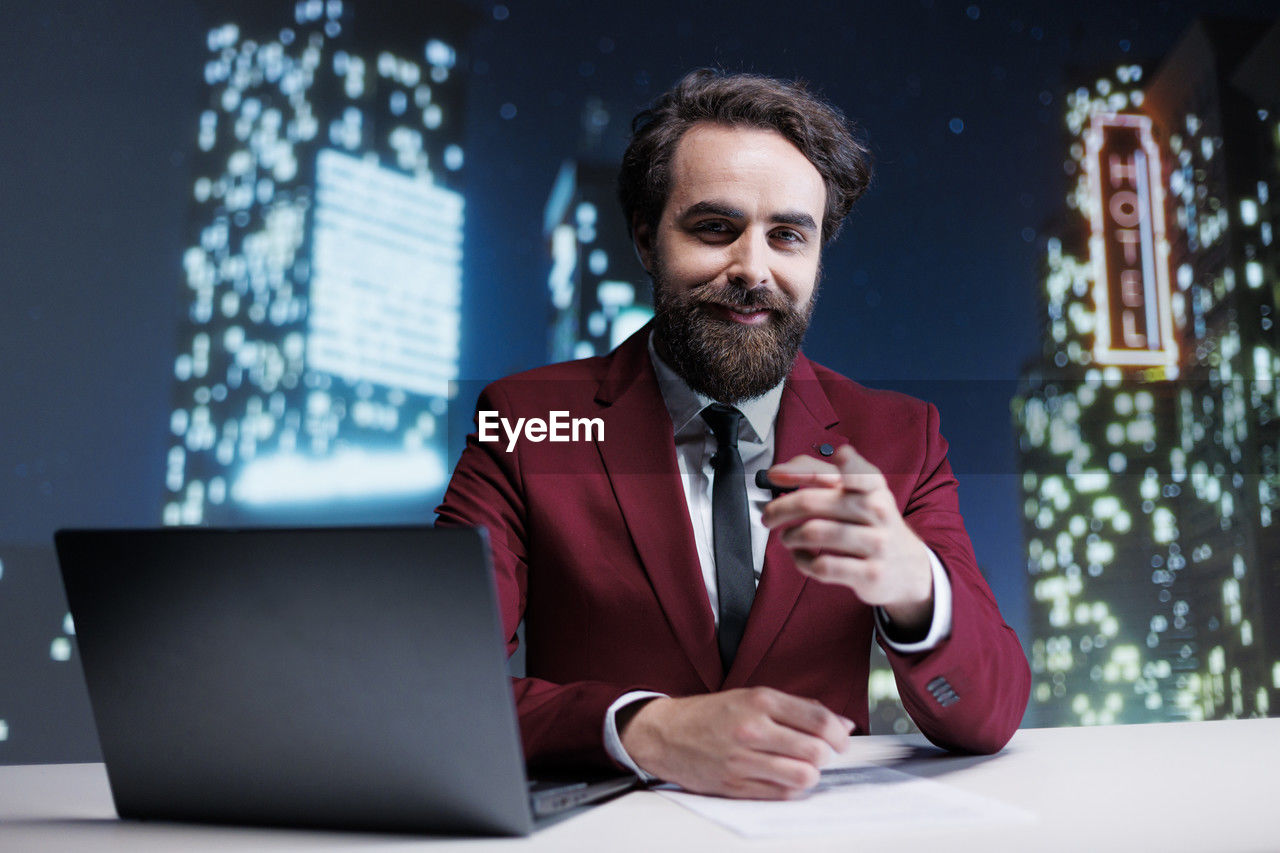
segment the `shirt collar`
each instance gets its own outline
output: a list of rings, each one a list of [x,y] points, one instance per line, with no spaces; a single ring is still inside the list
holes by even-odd
[[[648,352],[658,380],[660,389],[677,436],[688,429],[704,408],[716,401],[692,389],[657,353],[654,343],[654,334],[651,330],[648,341]],[[763,443],[769,439],[776,419],[786,378],[758,397],[740,401],[735,406],[744,416],[750,434],[743,435],[746,440]],[[698,423],[697,430],[703,430],[703,424]]]

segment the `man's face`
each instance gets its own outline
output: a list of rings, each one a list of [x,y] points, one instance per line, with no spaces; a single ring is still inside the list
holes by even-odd
[[[773,130],[706,124],[693,125],[680,139],[671,162],[671,191],[656,229],[637,223],[635,230],[640,257],[654,278],[656,342],[661,356],[697,391],[727,404],[758,396],[781,381],[789,371],[806,330],[817,289],[826,188],[818,171],[796,147]]]

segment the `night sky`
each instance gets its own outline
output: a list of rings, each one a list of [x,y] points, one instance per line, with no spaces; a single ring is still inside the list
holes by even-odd
[[[593,2],[473,3],[478,27],[461,52],[469,82],[465,181],[467,204],[463,377],[482,381],[546,362],[546,330],[528,319],[548,316],[542,209],[561,160],[584,154],[616,161],[632,115],[689,69],[707,65],[805,79],[861,125],[875,152],[877,177],[825,259],[826,278],[806,348],[810,356],[858,380],[927,397],[939,404],[975,548],[1011,624],[1024,629],[1026,609],[1009,400],[1021,365],[1038,350],[1041,320],[1037,297],[1044,225],[1061,209],[1066,188],[1061,100],[1064,86],[1092,82],[1089,70],[1159,58],[1199,13],[1275,16],[1276,0],[1221,2],[994,3],[904,0],[880,3],[648,2],[641,7]],[[181,257],[191,179],[188,164],[203,98],[204,32],[225,17],[215,4],[184,2],[33,2],[7,2],[0,37],[0,289],[0,545],[47,545],[53,528],[69,525],[155,525],[159,516],[178,317],[183,309]],[[580,116],[593,97],[609,116],[593,146],[585,141]],[[367,6],[393,19],[395,2]],[[282,2],[281,26],[291,18],[292,2]]]

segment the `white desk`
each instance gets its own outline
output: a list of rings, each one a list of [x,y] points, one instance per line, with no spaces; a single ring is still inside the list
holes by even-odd
[[[955,757],[890,736],[855,738],[848,759],[872,761],[1026,809],[1038,815],[1036,822],[924,828],[901,827],[889,832],[844,837],[766,841],[744,839],[651,792],[636,792],[541,831],[527,839],[424,839],[420,837],[122,822],[115,818],[104,769],[97,764],[0,767],[0,851],[81,850],[374,850],[420,848],[425,850],[634,851],[648,853],[725,850],[792,851],[818,850],[953,853],[960,851],[1280,851],[1280,719],[1020,731],[1003,753],[994,757]]]

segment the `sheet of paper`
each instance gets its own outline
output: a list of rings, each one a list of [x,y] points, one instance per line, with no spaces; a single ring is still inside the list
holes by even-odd
[[[1034,813],[943,784],[872,764],[860,764],[823,771],[821,783],[804,799],[779,802],[736,800],[692,794],[670,785],[657,788],[659,794],[744,836],[757,838],[834,835],[848,833],[948,825],[1035,821]]]

